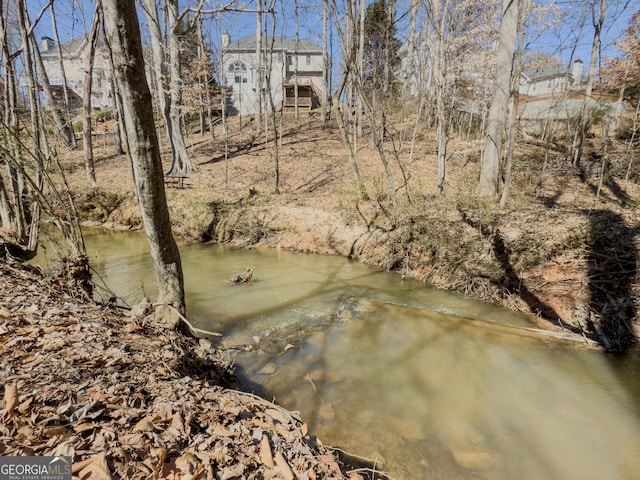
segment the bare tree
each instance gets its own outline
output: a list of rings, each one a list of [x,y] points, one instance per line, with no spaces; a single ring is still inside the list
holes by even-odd
[[[322,49],[323,53],[323,93],[322,104],[321,119],[324,124],[328,118],[329,87],[329,74],[330,76],[329,67],[328,44],[328,29],[329,7],[329,0],[323,0],[322,29],[322,39],[323,45]]]
[[[24,0],[18,0],[15,4],[15,11],[20,37],[20,45],[16,52],[10,52],[10,37],[7,31],[7,12],[4,2],[0,0],[0,39],[4,73],[3,118],[0,124],[0,165],[6,167],[4,177],[0,170],[0,256],[8,255],[23,260],[32,258],[36,255],[40,232],[40,222],[42,215],[47,215],[49,220],[60,229],[70,251],[60,253],[66,257],[69,252],[75,260],[84,257],[84,246],[73,201],[64,181],[64,174],[50,147],[39,97],[32,34],[33,29]],[[27,106],[29,115],[21,129],[18,117],[18,96],[14,61],[20,54],[22,58],[23,70],[27,86]],[[51,172],[55,172],[63,179],[61,191],[58,181],[52,181]],[[53,243],[56,248],[61,244]]]
[[[600,41],[601,33],[604,22],[607,6],[607,0],[600,0],[600,6],[598,14],[596,15],[597,0],[595,0],[591,5],[592,21],[594,32],[588,74],[583,106],[579,119],[578,126],[572,149],[574,166],[579,167],[581,159],[586,135],[589,128],[592,98],[592,92],[596,66],[600,48]]]
[[[413,96],[414,80],[413,81],[414,73],[415,41],[416,33],[417,15],[420,0],[411,0],[410,13],[409,35],[407,43],[406,70],[404,86],[404,90],[405,96]]]
[[[43,174],[45,167],[45,160],[44,149],[48,148],[44,140],[44,130],[41,120],[38,94],[39,88],[36,81],[35,69],[29,35],[31,26],[25,0],[16,0],[16,10],[21,39],[21,47],[25,74],[27,81],[27,92],[30,109],[30,127],[34,154],[35,172],[30,190],[40,192],[43,188]],[[24,227],[21,232],[20,243],[26,245],[25,251],[26,255],[35,255],[38,244],[41,209],[39,203],[32,203],[29,211],[24,208],[20,209],[20,214],[25,216],[18,222]],[[23,166],[16,161],[23,156],[19,153],[15,158],[12,166],[17,174],[18,183],[26,184],[29,180],[28,175]],[[14,195],[22,195],[26,188],[21,186],[14,190]]]
[[[268,156],[269,138],[269,133],[270,127],[273,140],[274,181],[275,179],[274,190],[275,193],[280,193],[280,179],[279,156],[278,134],[276,116],[276,109],[272,87],[271,77],[273,62],[273,53],[275,40],[276,20],[274,6],[275,0],[273,0],[268,10],[271,15],[271,36],[266,35],[266,30],[264,33],[265,38],[270,39],[268,51],[264,54],[265,78],[265,94],[269,103],[265,108],[265,152]],[[265,29],[268,23],[269,22],[265,22]],[[266,117],[268,112],[269,118]]]
[[[55,3],[52,3],[50,12],[51,16],[51,21],[57,53],[58,63],[58,67],[60,70],[62,85],[65,122],[64,126],[65,130],[65,135],[68,140],[68,145],[73,149],[77,148],[76,140],[71,119],[70,110],[69,90],[67,83],[65,66],[64,66],[62,50],[57,25],[57,18],[55,12]]]
[[[166,0],[169,26],[169,52],[170,74],[169,90],[170,94],[170,103],[169,114],[172,126],[171,133],[172,143],[172,164],[168,173],[171,174],[182,174],[194,172],[195,168],[187,152],[182,125],[183,117],[180,110],[182,103],[181,72],[181,57],[179,31],[180,27],[180,18],[178,0]]]
[[[263,83],[264,79],[263,64],[263,30],[262,25],[263,21],[263,0],[257,0],[256,27],[256,55],[255,78],[256,105],[255,114],[255,128],[257,133],[261,132],[262,126],[263,100],[264,96]]]
[[[45,96],[45,105],[50,113],[54,123],[56,132],[61,135],[66,145],[74,147],[75,143],[75,136],[69,122],[65,123],[56,104],[47,72],[45,68],[36,38],[32,28],[29,28],[29,38],[31,42],[33,57],[38,70],[39,84]],[[52,2],[48,7],[53,9]]]
[[[526,18],[528,14],[530,4],[529,0],[521,0],[520,17],[518,23],[518,30],[517,49],[516,56],[514,60],[514,68],[511,83],[510,101],[508,111],[507,138],[507,150],[504,162],[504,184],[500,200],[500,207],[504,208],[511,189],[515,148],[518,126],[519,87],[523,56]]]
[[[92,91],[93,69],[99,31],[102,20],[101,4],[100,0],[97,0],[91,28],[87,41],[89,45],[85,59],[85,76],[83,86],[83,147],[85,159],[85,169],[88,181],[93,189],[97,188],[93,153],[91,116],[92,110]]]
[[[443,193],[446,174],[446,159],[447,137],[446,129],[447,123],[445,112],[445,103],[444,99],[446,84],[446,64],[445,59],[446,55],[445,38],[447,26],[447,13],[449,5],[449,0],[444,0],[443,4],[440,0],[434,0],[431,4],[431,13],[434,37],[433,72],[435,84],[436,112],[437,161],[437,186],[439,193]]]
[[[500,163],[505,120],[511,89],[511,80],[513,68],[513,59],[516,46],[516,38],[518,25],[519,5],[519,0],[503,0],[503,10],[500,28],[499,43],[496,64],[496,76],[493,95],[488,116],[485,145],[481,168],[479,187],[479,194],[487,196],[496,195],[498,190],[500,171]]]
[[[136,190],[152,259],[157,273],[159,290],[158,303],[172,306],[184,315],[185,307],[183,273],[179,252],[171,231],[171,223],[167,207],[160,154],[154,122],[150,90],[143,69],[138,67],[144,63],[140,29],[134,0],[103,0],[106,35],[114,62],[117,87],[122,99],[123,117]]]
[[[168,34],[163,37],[161,20],[155,0],[141,0],[141,6],[146,18],[149,29],[149,36],[153,58],[153,67],[157,93],[167,136],[171,147],[172,161],[167,174],[184,174],[192,172],[195,168],[187,152],[182,123],[181,107],[182,102],[180,44],[179,32],[181,16],[177,0],[167,0],[166,5],[167,14],[166,19],[169,25]],[[168,46],[168,58],[165,54],[165,46]],[[167,70],[167,57],[169,66]]]
[[[299,89],[298,79],[299,71],[299,43],[300,39],[299,32],[299,9],[298,0],[294,0],[295,29],[294,61],[294,117],[296,121],[299,119],[299,99],[298,101]]]

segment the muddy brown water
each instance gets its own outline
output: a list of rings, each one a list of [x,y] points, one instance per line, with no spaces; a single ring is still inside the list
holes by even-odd
[[[371,459],[396,479],[640,479],[640,357],[636,354],[617,357],[495,331],[465,322],[465,318],[527,327],[527,318],[487,304],[432,289],[419,282],[403,280],[396,274],[377,271],[344,258],[294,254],[276,250],[240,250],[210,245],[184,244],[180,246],[184,267],[189,315],[197,326],[223,333],[221,344],[235,351],[238,370],[246,387],[290,409],[300,411],[312,433],[328,444]],[[133,305],[145,294],[153,298],[155,279],[144,235],[91,230],[87,235],[87,248],[93,264],[109,287]],[[228,281],[249,266],[253,268],[254,278],[248,285],[235,285]]]

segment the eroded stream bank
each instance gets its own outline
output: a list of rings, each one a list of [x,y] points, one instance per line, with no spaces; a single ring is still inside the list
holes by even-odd
[[[458,292],[485,301],[496,303],[513,310],[534,313],[541,328],[563,330],[589,338],[610,352],[624,352],[637,342],[639,329],[637,308],[640,300],[640,287],[637,265],[640,249],[640,215],[637,210],[604,210],[562,211],[525,209],[505,214],[470,208],[451,208],[446,215],[429,213],[408,217],[397,225],[384,227],[377,223],[365,226],[360,222],[349,223],[341,216],[311,209],[282,206],[243,208],[229,213],[226,217],[214,219],[213,239],[221,243],[232,242],[245,246],[256,244],[304,252],[338,254],[424,281],[443,289]]]
[[[177,233],[188,238],[247,247],[261,246],[298,252],[340,255],[426,282],[438,288],[459,293],[516,311],[530,313],[538,328],[574,335],[599,345],[608,352],[625,352],[637,343],[640,327],[637,309],[640,302],[640,276],[637,267],[640,249],[640,213],[636,210],[564,210],[524,208],[520,211],[490,213],[487,209],[457,206],[446,211],[409,216],[395,226],[374,217],[368,221],[365,213],[358,208],[359,218],[303,206],[279,205],[260,206],[262,199],[250,198],[240,204],[214,207],[205,227],[182,211],[186,218],[174,213]],[[113,220],[123,222],[119,214],[130,209],[114,212]],[[183,193],[174,193],[176,202]]]

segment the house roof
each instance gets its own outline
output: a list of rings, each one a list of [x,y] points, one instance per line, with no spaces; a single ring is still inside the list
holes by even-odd
[[[523,70],[522,75],[530,82],[537,82],[559,77],[564,77],[570,75],[571,73],[566,67],[562,66],[543,66],[545,65]]]
[[[88,35],[84,35],[71,39],[65,42],[60,45],[63,55],[71,55],[78,54],[86,44],[88,40]],[[57,48],[54,47],[48,51],[42,51],[41,54],[43,57],[50,56],[57,56]],[[99,32],[97,43],[97,47],[105,46],[106,44],[101,30]]]
[[[270,47],[273,37],[273,51],[287,51],[296,52],[296,40],[286,37],[276,37],[266,36],[264,40],[267,47]],[[228,52],[231,51],[243,51],[247,50],[251,51],[255,51],[257,42],[256,41],[256,35],[252,35],[239,40],[230,42],[228,46],[224,49]],[[322,48],[310,41],[305,39],[300,39],[298,42],[297,52],[322,52]]]

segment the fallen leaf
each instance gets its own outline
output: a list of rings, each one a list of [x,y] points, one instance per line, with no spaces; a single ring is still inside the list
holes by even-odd
[[[235,436],[236,434],[223,426],[219,424],[215,424],[211,432],[213,435],[225,437]]]
[[[131,449],[138,452],[143,452],[147,450],[148,446],[148,440],[144,434],[138,433],[133,434],[126,434],[121,436],[122,443]]]
[[[93,458],[89,458],[81,461],[74,461],[72,467],[72,474],[76,474],[82,470],[88,465],[93,462]]]
[[[25,313],[27,314],[31,314],[37,312],[39,309],[38,305],[34,304],[33,304],[28,307],[21,310]]]
[[[159,418],[155,416],[147,416],[142,419],[134,426],[133,431],[136,432],[152,432],[154,429],[154,424]]]
[[[5,407],[7,414],[10,418],[15,415],[14,410],[18,406],[19,402],[17,386],[16,384],[11,384],[6,386],[4,396]]]
[[[34,429],[28,426],[24,426],[19,429],[18,430],[18,434],[22,436],[25,440],[26,439],[30,441],[39,439],[38,438],[38,437],[35,433]]]
[[[107,462],[106,453],[100,453],[91,458],[91,462],[79,472],[79,478],[82,480],[112,480],[112,477],[109,471]]]
[[[266,435],[263,435],[260,445],[260,457],[262,464],[263,464],[270,468],[274,466],[273,458],[269,441]]]
[[[284,425],[288,424],[290,420],[290,418],[280,411],[275,409],[267,409],[263,412],[268,415],[273,419]]]
[[[278,468],[286,480],[294,480],[295,477],[289,465],[286,460],[283,456],[281,452],[276,452],[275,457],[275,462]]]
[[[152,448],[151,451],[151,455],[156,459],[157,463],[161,463],[160,464],[164,463],[167,457],[168,452],[166,447],[160,447],[156,448]]]
[[[62,425],[53,425],[55,426],[48,427],[44,429],[43,434],[46,437],[52,437],[65,434],[70,431],[69,430],[66,426]]]
[[[99,426],[95,423],[91,422],[89,423],[82,423],[73,428],[76,433],[81,433],[85,431],[91,430]]]
[[[195,456],[189,453],[185,453],[179,457],[175,459],[175,464],[178,469],[184,474],[193,474],[197,467],[199,462]]]

